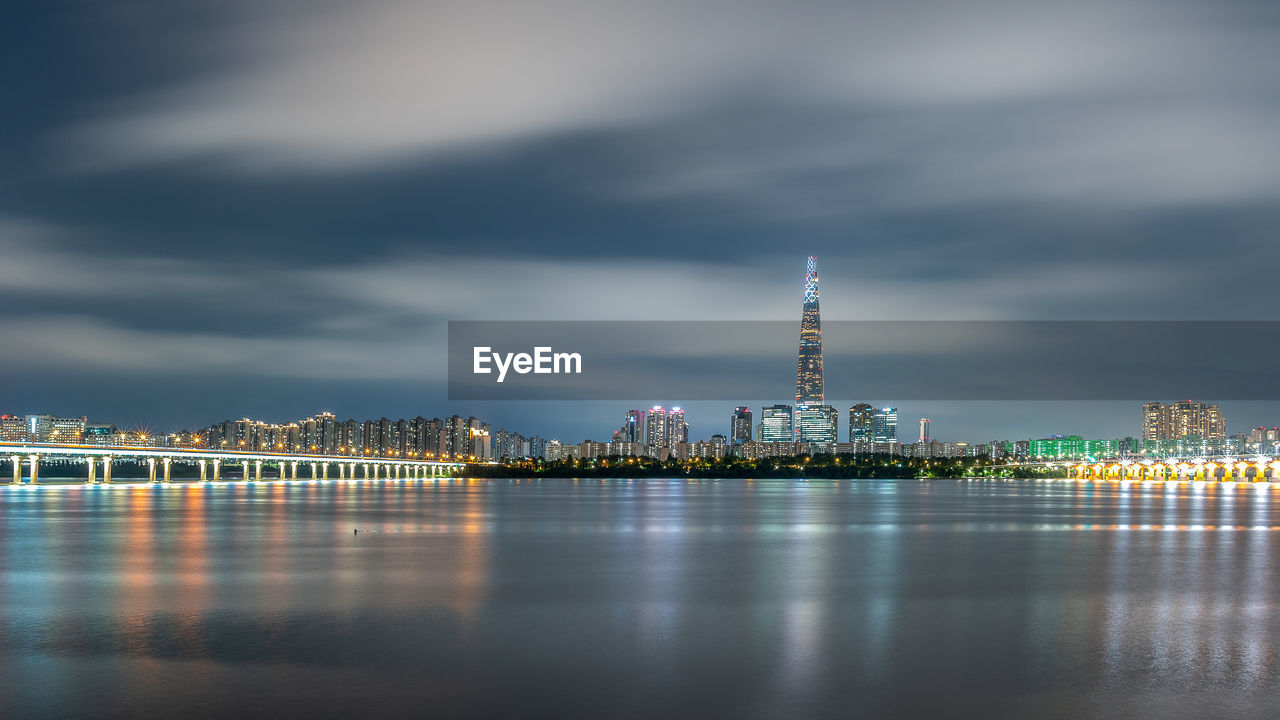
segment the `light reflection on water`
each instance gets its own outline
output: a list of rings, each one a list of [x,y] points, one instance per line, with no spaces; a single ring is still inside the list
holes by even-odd
[[[946,715],[1153,717],[1262,717],[1280,688],[1273,592],[1280,528],[1271,484],[1003,481],[440,480],[21,487],[0,489],[0,706],[8,717],[244,715],[243,698],[252,694],[256,714],[324,716],[430,712],[433,716],[510,716],[538,710],[553,715],[645,717],[674,714],[719,717]]]

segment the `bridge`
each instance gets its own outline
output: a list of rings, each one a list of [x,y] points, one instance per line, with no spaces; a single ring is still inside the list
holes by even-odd
[[[448,477],[464,468],[465,463],[378,457],[332,456],[308,454],[230,451],[186,448],[163,448],[140,446],[110,447],[83,445],[0,442],[0,468],[6,462],[12,464],[12,484],[34,484],[38,482],[40,459],[58,458],[84,461],[86,483],[111,483],[112,463],[129,461],[148,466],[149,482],[169,482],[175,463],[199,467],[201,482],[222,480],[223,471],[238,470],[242,481],[262,481],[264,467],[275,472],[273,480],[299,480],[299,468],[308,469],[311,480],[331,480],[331,468],[336,469],[337,479],[403,479]]]
[[[1112,458],[1088,460],[1036,460],[1013,464],[1006,467],[1034,467],[1061,468],[1070,477],[1083,480],[1183,481],[1270,482],[1280,482],[1280,456],[1268,455],[1256,455],[1248,458],[1234,456],[1143,458]]]

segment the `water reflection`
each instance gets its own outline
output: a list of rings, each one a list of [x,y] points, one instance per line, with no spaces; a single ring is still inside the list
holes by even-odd
[[[994,481],[465,480],[430,480],[4,488],[0,496],[0,706],[25,717],[126,713],[136,716],[221,714],[244,687],[272,688],[261,710],[282,715],[411,713],[429,704],[439,716],[528,714],[638,716],[673,714],[743,717],[830,715],[1080,714],[1132,717],[1265,716],[1277,687],[1276,544],[1280,539],[1273,485],[1241,483]]]

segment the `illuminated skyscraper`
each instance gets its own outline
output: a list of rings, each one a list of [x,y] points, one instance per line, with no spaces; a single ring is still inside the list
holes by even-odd
[[[867,403],[857,403],[849,408],[849,433],[848,438],[849,442],[856,442],[860,440],[870,441],[873,436],[873,423],[875,408]]]
[[[931,422],[929,418],[921,418],[920,420],[919,443],[927,443],[931,441],[930,430],[930,426]]]
[[[897,440],[898,411],[895,407],[885,407],[877,411],[873,417],[873,442],[893,442]]]
[[[836,439],[836,421],[837,413],[834,408],[824,404],[824,386],[818,279],[815,256],[808,256],[798,356],[796,386],[796,403],[793,418],[793,431],[796,439],[805,442],[835,443]]]
[[[684,411],[679,407],[673,407],[668,414],[667,419],[667,431],[666,436],[667,442],[667,446],[674,449],[680,443],[688,442],[689,434],[689,426],[686,420]]]
[[[762,407],[761,440],[763,442],[790,442],[794,441],[792,407],[789,405],[774,405]]]
[[[837,439],[838,412],[836,408],[823,404],[814,404],[810,405],[796,405],[794,413],[794,423],[796,439],[802,442],[817,443],[835,443]]]
[[[734,444],[750,442],[752,438],[752,414],[748,407],[742,406],[735,408],[731,416],[731,424],[729,437],[729,441]]]
[[[637,443],[641,444],[645,443],[646,423],[646,411],[639,409],[632,409],[627,412],[625,421],[620,431],[620,440],[626,442]]]
[[[819,302],[818,274],[816,268],[816,257],[808,256],[798,357],[796,388],[796,405],[821,405],[824,401],[823,368]]]
[[[655,406],[647,412],[646,421],[646,443],[656,449],[668,446],[667,423],[667,412],[662,406]]]

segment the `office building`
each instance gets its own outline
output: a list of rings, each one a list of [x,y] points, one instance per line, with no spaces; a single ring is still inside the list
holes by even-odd
[[[795,442],[793,427],[793,411],[791,406],[780,404],[762,407],[762,415],[760,441],[765,443],[780,442]]]
[[[730,424],[729,441],[733,444],[748,442],[752,441],[752,414],[748,407],[740,406],[735,408],[731,415]]]
[[[872,426],[872,440],[876,443],[897,442],[898,413],[895,407],[885,407],[874,412]]]

